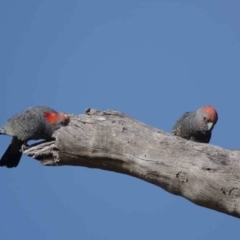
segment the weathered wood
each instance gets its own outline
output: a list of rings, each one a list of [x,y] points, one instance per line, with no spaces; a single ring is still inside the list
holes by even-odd
[[[38,160],[45,165],[54,166],[68,165],[102,169],[122,173],[139,178],[156,185],[175,195],[179,195],[198,205],[231,215],[240,218],[240,151],[229,150],[208,144],[203,144],[185,140],[171,135],[135,120],[117,111],[107,111],[103,112],[98,110],[88,109],[85,114],[77,116],[73,114],[69,125],[58,130],[55,134],[56,140],[51,142],[44,142],[33,145],[23,153]]]

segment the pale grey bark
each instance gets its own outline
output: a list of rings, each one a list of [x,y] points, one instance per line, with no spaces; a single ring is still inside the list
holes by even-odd
[[[116,111],[107,111],[103,112],[98,110],[88,109],[85,114],[76,116],[76,115],[71,116],[71,120],[69,125],[58,130],[55,134],[56,140],[51,142],[46,142],[35,144],[28,149],[23,153],[40,161],[45,165],[58,166],[66,165],[79,166],[102,169],[122,173],[139,178],[148,182],[156,185],[175,195],[179,195],[198,205],[231,215],[240,218],[240,151],[230,150],[208,144],[203,144],[185,140],[171,135],[142,123]]]

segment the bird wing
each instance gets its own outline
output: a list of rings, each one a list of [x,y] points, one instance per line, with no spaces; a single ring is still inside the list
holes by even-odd
[[[174,135],[177,135],[178,130],[181,128],[182,124],[184,121],[192,112],[187,112],[183,114],[177,121],[174,125],[172,129],[172,132],[170,132]]]

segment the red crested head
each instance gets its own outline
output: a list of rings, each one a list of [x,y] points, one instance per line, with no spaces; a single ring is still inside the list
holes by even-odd
[[[202,112],[204,116],[205,114],[206,120],[207,122],[211,122],[216,123],[218,119],[218,115],[216,109],[214,107],[210,106],[206,106],[202,107]]]
[[[69,118],[67,114],[63,113],[46,112],[44,112],[44,116],[47,122],[47,123],[55,125],[56,123],[56,125],[60,124],[58,125],[63,125],[63,126],[68,124],[69,122]]]
[[[196,119],[198,127],[202,130],[200,131],[208,131],[212,130],[215,124],[217,123],[218,119],[218,114],[215,108],[211,106],[206,106],[202,107],[196,111]]]

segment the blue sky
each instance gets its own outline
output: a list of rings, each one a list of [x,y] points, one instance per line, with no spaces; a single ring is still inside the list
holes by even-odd
[[[0,106],[0,124],[15,113],[34,105],[48,105],[59,111],[80,114],[88,107],[104,110],[117,109],[147,124],[169,132],[175,122],[185,111],[194,110],[206,104],[214,105],[219,113],[219,120],[214,130],[211,143],[225,148],[236,149],[240,148],[239,135],[240,110],[238,106],[239,102],[240,74],[239,66],[240,58],[239,1],[207,0],[200,1],[180,0],[74,0],[70,1],[56,0],[29,1],[4,0],[0,1],[0,78],[1,83]],[[239,239],[239,219],[197,206],[183,198],[169,194],[160,188],[135,178],[115,173],[78,167],[43,167],[36,161],[24,156],[18,168],[14,169],[0,168],[1,209],[0,220],[0,239],[37,239],[131,240],[180,239],[189,240],[218,239]],[[0,155],[4,152],[10,141],[10,137],[0,136]]]

